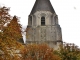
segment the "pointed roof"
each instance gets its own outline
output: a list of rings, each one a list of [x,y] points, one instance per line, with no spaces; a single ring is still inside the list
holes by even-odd
[[[49,11],[53,13],[55,12],[50,2],[50,0],[36,0],[36,1],[33,8],[31,12],[31,14],[33,14],[37,11]]]

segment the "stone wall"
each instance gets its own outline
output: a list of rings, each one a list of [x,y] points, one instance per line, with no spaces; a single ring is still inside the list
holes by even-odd
[[[59,42],[62,42],[62,36],[61,32],[62,34],[60,26],[58,23],[58,17],[55,12],[53,15],[51,12],[47,11],[38,11],[36,12],[32,15],[29,16],[29,20],[27,21],[29,21],[27,29],[28,27],[29,29],[27,32],[27,33],[29,36],[27,39],[26,43],[46,43],[50,46],[56,49],[59,45],[58,46]],[[45,16],[43,17],[45,17],[45,24],[43,27],[41,24],[41,17]],[[31,25],[31,23],[32,23],[32,24]]]
[[[58,26],[59,27],[55,26],[41,26],[37,27],[34,27],[36,28],[30,27],[29,26],[30,30],[28,31],[29,37],[29,39],[28,37],[26,42],[35,43],[47,43],[51,46],[53,46],[51,47],[57,46],[57,42],[59,41],[60,43],[62,41],[62,37],[60,27]],[[57,29],[58,29],[58,30],[57,31]]]

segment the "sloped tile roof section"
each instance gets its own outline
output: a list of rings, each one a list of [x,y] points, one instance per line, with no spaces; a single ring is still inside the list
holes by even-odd
[[[30,14],[34,14],[36,11],[49,11],[53,13],[55,13],[55,12],[50,2],[50,0],[36,0],[36,1]]]

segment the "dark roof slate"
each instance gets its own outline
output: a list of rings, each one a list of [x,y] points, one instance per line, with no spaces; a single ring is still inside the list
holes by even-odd
[[[31,14],[33,14],[37,11],[49,11],[53,13],[55,12],[50,2],[50,0],[36,0],[36,1],[31,12]]]

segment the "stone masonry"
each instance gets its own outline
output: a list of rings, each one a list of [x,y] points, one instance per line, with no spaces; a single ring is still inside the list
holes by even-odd
[[[49,46],[55,48],[53,49],[58,49],[60,43],[61,45],[62,41],[62,34],[60,26],[58,23],[58,17],[53,8],[49,0],[36,0],[35,4],[28,18],[28,24],[27,29],[29,29],[27,32],[28,37],[26,43],[26,44],[33,43],[37,43],[38,44],[43,43],[47,43]]]

